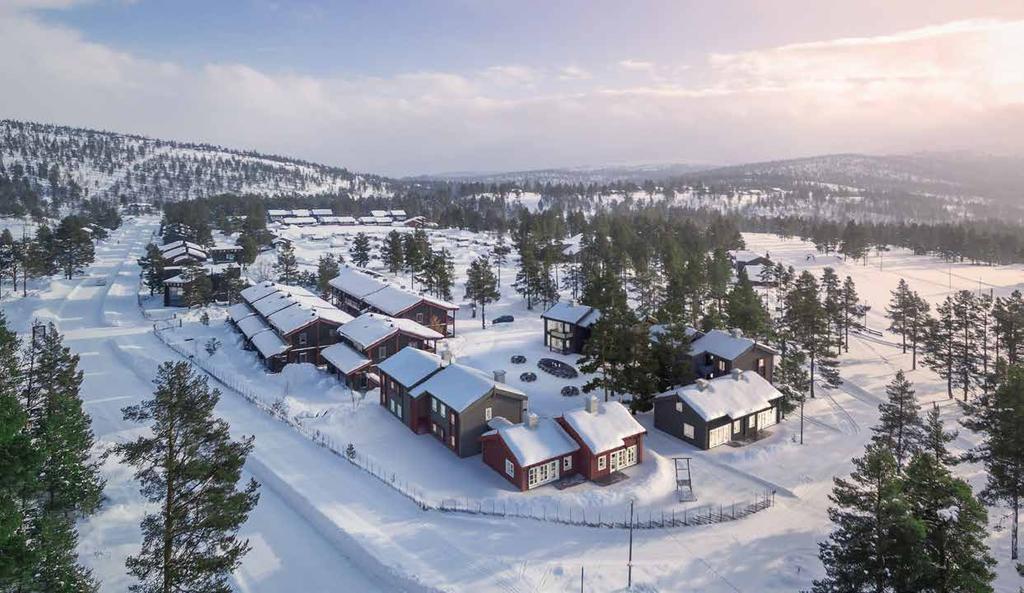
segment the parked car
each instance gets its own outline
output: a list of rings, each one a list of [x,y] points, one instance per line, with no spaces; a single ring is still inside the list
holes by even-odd
[[[492,319],[492,324],[509,323],[514,322],[514,316],[510,315],[503,315]]]

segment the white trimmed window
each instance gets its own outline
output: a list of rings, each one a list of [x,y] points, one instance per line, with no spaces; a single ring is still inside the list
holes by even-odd
[[[298,339],[298,345],[303,346],[307,345],[308,341],[308,337],[306,332],[303,332],[299,334]]]
[[[514,478],[515,476],[515,466],[509,459],[505,459],[505,471],[508,476]]]
[[[493,411],[492,407],[489,407],[485,408],[485,421],[489,421],[491,420],[493,415]]]
[[[683,423],[683,434],[685,438],[693,439],[695,434],[694,427],[687,423]]]
[[[449,438],[450,447],[454,449],[456,445],[456,441],[453,433]]]
[[[416,322],[422,324],[424,319],[423,314],[422,312],[418,312],[417,314],[416,312]]]
[[[439,411],[438,407],[439,403],[437,399],[436,398],[432,398],[432,408],[434,412],[438,412]]]
[[[683,406],[682,402],[676,402],[676,411],[682,413],[683,409]]]
[[[568,471],[572,469],[572,456],[567,456],[563,458],[563,472]]]
[[[387,345],[383,345],[378,347],[378,357],[379,359],[383,359],[387,358]]]
[[[607,467],[607,459],[605,455],[598,456],[597,463],[598,471],[604,471]]]

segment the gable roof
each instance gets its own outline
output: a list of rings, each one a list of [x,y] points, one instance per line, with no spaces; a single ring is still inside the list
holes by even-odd
[[[343,266],[336,277],[330,280],[329,284],[336,289],[364,301],[375,308],[389,315],[398,315],[421,302],[426,302],[439,307],[451,310],[457,310],[458,306],[430,296],[420,295],[404,289],[390,285],[383,279],[367,271],[347,266]]]
[[[372,364],[372,360],[368,359],[359,352],[344,343],[340,342],[327,347],[320,352],[321,356],[330,363],[342,373],[347,375],[368,366]]]
[[[600,311],[592,307],[585,305],[580,305],[562,302],[557,302],[540,316],[555,321],[563,322],[584,327],[590,327],[600,319]]]
[[[265,331],[257,334],[252,338],[252,343],[262,355],[266,358],[281,354],[292,348],[280,338],[277,334],[272,331]]]
[[[203,251],[203,247],[193,242],[182,240],[177,240],[158,247],[162,254],[169,251],[183,247],[190,248],[194,250]]]
[[[443,335],[412,320],[391,317],[375,313],[364,313],[358,317],[342,325],[338,330],[339,334],[350,340],[359,348],[364,349],[401,331],[405,333],[421,339],[443,339]]]
[[[236,323],[246,318],[257,314],[245,303],[238,303],[228,308],[228,315],[230,319]]]
[[[484,434],[486,436],[494,434],[500,437],[521,468],[530,466],[575,452],[581,447],[553,418],[538,418],[536,427],[531,428],[527,423],[513,424],[507,422],[493,422],[494,429]]]
[[[583,408],[570,411],[563,414],[564,421],[577,433],[593,454],[599,454],[605,451],[623,446],[625,438],[647,432],[644,428],[620,402],[612,401],[598,404],[597,411],[592,413]]]
[[[354,297],[362,299],[367,295],[382,289],[387,285],[384,281],[364,271],[348,266],[342,266],[339,270],[339,274],[328,282],[331,286]]]
[[[258,333],[270,330],[269,326],[261,317],[254,315],[243,319],[237,323],[237,326],[247,338],[252,338]]]
[[[240,291],[240,296],[250,304],[271,294],[278,291],[277,285],[273,282],[269,281],[265,281],[246,288]]]
[[[377,365],[379,370],[392,378],[407,388],[413,387],[441,368],[442,361],[440,356],[407,345],[397,353],[389,357]]]
[[[727,360],[734,360],[752,348],[756,344],[753,339],[745,337],[735,329],[735,333],[716,329],[712,329],[691,343],[691,354],[696,355],[704,353],[708,353]]]
[[[503,394],[519,399],[526,399],[525,393],[502,383],[498,383],[482,371],[453,362],[436,373],[413,389],[410,393],[413,397],[419,397],[424,394],[428,393],[448,406],[460,413],[494,389],[500,390]]]
[[[675,397],[684,402],[705,420],[712,420],[726,416],[732,419],[740,418],[771,407],[772,401],[784,396],[772,384],[755,372],[744,371],[721,376],[708,381],[703,390],[696,384],[679,387],[659,395],[657,397]]]

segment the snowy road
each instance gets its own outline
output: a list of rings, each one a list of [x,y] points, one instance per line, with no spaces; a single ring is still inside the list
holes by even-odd
[[[3,306],[11,322],[20,331],[25,331],[33,318],[54,322],[65,335],[67,344],[81,356],[80,366],[84,373],[83,397],[99,442],[115,442],[131,438],[139,429],[122,421],[120,409],[151,394],[151,374],[140,375],[132,362],[133,350],[167,357],[162,345],[149,334],[149,325],[138,312],[135,296],[139,270],[135,260],[144,250],[155,225],[149,224],[121,228],[106,242],[98,246],[96,261],[83,279],[56,282],[39,296]],[[372,575],[366,574],[358,563],[350,561],[341,549],[287,502],[287,497],[258,475],[263,484],[260,503],[243,530],[253,548],[234,577],[236,588],[242,592],[267,593],[290,590],[301,581],[303,591],[385,591]],[[124,571],[124,558],[138,548],[139,536],[138,523],[145,508],[129,469],[111,460],[104,465],[108,486],[102,511],[83,524],[80,551],[82,559],[103,581],[102,591],[125,592],[131,580]],[[108,279],[104,287],[95,280],[101,277]]]

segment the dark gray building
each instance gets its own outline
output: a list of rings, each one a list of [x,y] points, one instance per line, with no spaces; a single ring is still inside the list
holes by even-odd
[[[544,322],[544,344],[551,350],[562,354],[581,353],[586,342],[590,336],[592,327],[600,318],[601,312],[591,306],[560,302],[555,304],[541,315]]]

